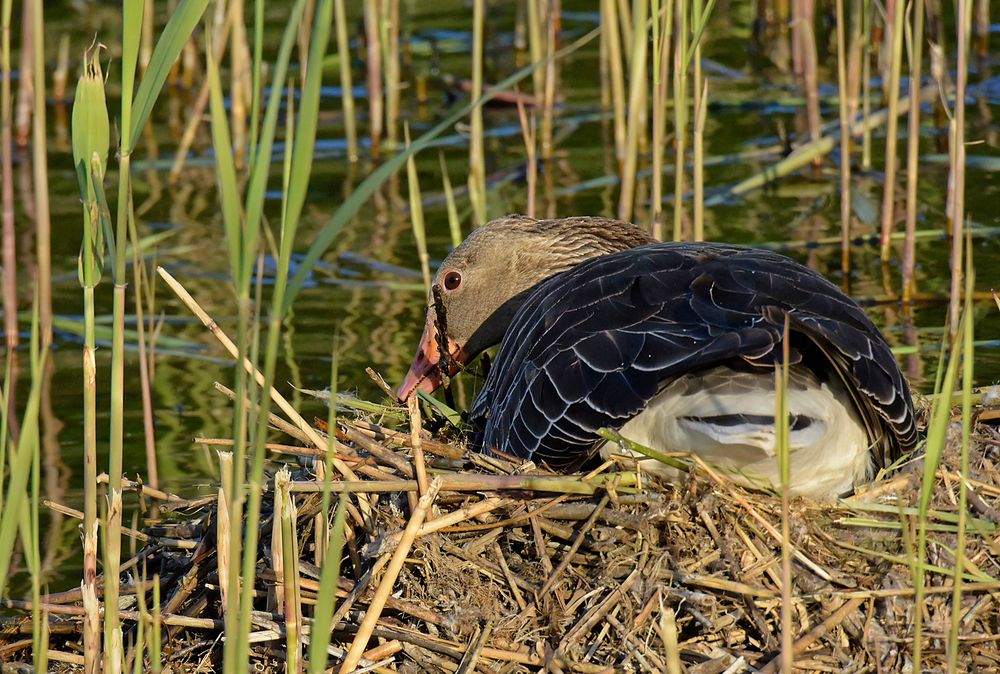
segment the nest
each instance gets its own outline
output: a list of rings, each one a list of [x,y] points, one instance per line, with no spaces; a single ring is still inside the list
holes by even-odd
[[[315,461],[273,464],[259,519],[259,541],[250,634],[250,657],[257,671],[283,671],[292,646],[306,657],[325,547],[341,492],[349,490],[342,563],[328,664],[336,672],[352,651],[357,671],[524,672],[684,671],[702,674],[745,671],[778,672],[783,647],[802,671],[897,672],[913,668],[914,646],[920,642],[923,670],[946,670],[952,617],[959,483],[958,437],[951,439],[936,475],[921,596],[914,590],[920,461],[880,478],[849,501],[822,504],[747,491],[695,464],[685,485],[662,485],[635,471],[628,461],[610,462],[588,475],[559,475],[531,465],[465,453],[428,435],[388,431],[366,419],[340,420],[338,457],[356,476],[347,481],[334,474],[334,494],[326,509]],[[221,669],[226,562],[217,545],[229,535],[215,496],[194,501],[165,495],[142,530],[144,545],[123,569],[122,596],[126,648],[136,640],[136,619],[151,620],[153,574],[158,575],[164,662],[175,672]],[[973,429],[957,659],[961,671],[1000,669],[997,551],[1000,516],[1000,473],[995,469],[1000,433],[982,422]],[[80,653],[81,613],[78,593],[49,594],[51,642],[56,653]],[[296,555],[284,550],[275,504],[295,504],[288,513]],[[275,446],[280,451],[316,457],[316,449]]]

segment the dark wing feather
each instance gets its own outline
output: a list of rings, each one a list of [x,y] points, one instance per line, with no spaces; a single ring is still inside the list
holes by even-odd
[[[875,460],[880,466],[917,444],[916,426],[908,387],[882,335],[855,302],[818,274],[781,255],[768,251],[713,244],[656,244],[593,259],[540,284],[516,313],[471,414],[477,447],[557,465],[576,464],[588,457],[600,441],[595,432],[602,427],[620,427],[643,409],[668,380],[687,372],[739,358],[765,366],[776,361],[786,313],[793,331],[814,343],[851,390],[879,448]]]

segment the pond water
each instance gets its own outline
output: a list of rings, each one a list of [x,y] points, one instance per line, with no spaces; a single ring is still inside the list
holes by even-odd
[[[393,385],[405,374],[423,324],[424,297],[409,216],[405,172],[376,195],[344,230],[300,296],[286,325],[277,381],[308,419],[326,414],[321,406],[296,394],[293,387],[320,388],[329,385],[332,350],[340,362],[337,388],[373,400],[386,400],[364,371],[371,366]],[[140,233],[170,232],[156,249],[155,260],[179,279],[229,334],[235,330],[235,313],[207,125],[177,182],[168,181],[168,171],[196,94],[176,87],[165,92],[135,159],[135,191]],[[804,107],[793,81],[752,41],[753,3],[719,1],[709,28],[705,50],[711,104],[706,124],[706,186],[711,193],[761,170],[781,157],[784,136],[801,137]],[[62,101],[51,103],[49,160],[55,312],[66,321],[56,333],[53,371],[44,413],[46,498],[82,508],[82,406],[80,338],[73,328],[82,313],[82,295],[76,276],[81,214],[66,125],[69,108]],[[161,487],[192,497],[215,480],[215,454],[191,442],[194,437],[228,437],[231,426],[230,404],[213,389],[213,382],[232,383],[234,370],[220,347],[161,283],[156,288],[155,313],[163,316],[162,337],[180,338],[190,346],[160,342],[153,383]],[[618,192],[610,117],[602,107],[597,39],[560,63],[555,158],[540,174],[538,213],[545,215],[614,215]],[[835,160],[706,210],[706,238],[737,243],[810,242],[839,235],[839,189]],[[402,112],[416,137],[466,98],[445,83],[444,76],[470,76],[471,12],[464,1],[440,0],[434,3],[402,2],[403,75]],[[1000,27],[993,25],[992,52],[973,64],[968,114],[969,153],[967,211],[978,226],[1000,228],[1000,152],[998,148]],[[327,69],[317,153],[298,249],[303,252],[334,210],[373,168],[367,155],[354,165],[347,160],[336,68]],[[439,261],[451,247],[443,197],[440,156],[458,193],[458,209],[466,232],[472,215],[463,187],[468,174],[468,139],[461,127],[417,158],[431,257]],[[932,385],[947,304],[939,298],[911,306],[870,301],[870,313],[894,344],[928,350],[904,358],[904,367],[921,391]],[[525,211],[524,151],[516,108],[491,106],[485,113],[490,216]],[[95,36],[112,46],[118,39],[118,5],[46,2],[49,42],[46,56],[55,61],[58,35],[68,35],[71,54],[78,55]],[[947,163],[939,160],[943,138],[927,107],[921,141],[920,229],[943,230]],[[487,81],[498,81],[526,62],[513,3],[492,3],[486,32]],[[53,590],[75,585],[80,577],[78,522],[55,515],[47,529],[46,564]],[[899,246],[889,267],[881,267],[877,247],[855,246],[851,293],[869,301],[897,291]],[[875,131],[872,170],[853,176],[857,236],[875,233],[882,186],[883,135]],[[137,357],[132,352],[127,363],[126,474],[145,473]],[[918,244],[919,290],[943,299],[948,289],[947,243],[940,237]],[[25,206],[31,191],[29,153],[20,151],[16,168],[19,255],[27,259],[34,225]],[[986,236],[974,239],[978,290],[1000,286],[1000,238]],[[563,2],[562,30],[564,43],[596,27],[595,3]],[[98,350],[100,466],[106,466],[109,348]],[[839,247],[816,245],[788,253],[839,281]],[[1000,311],[989,301],[977,305],[977,339],[1000,337]],[[993,383],[1000,374],[998,351],[985,346],[977,354],[977,384]],[[353,64],[360,131],[367,132],[363,63]],[[269,41],[273,48],[286,15],[285,3],[267,2]],[[108,274],[97,292],[100,320],[110,323],[112,288]],[[821,86],[823,122],[836,121],[835,86]],[[820,81],[835,82],[835,54],[821,49]],[[30,264],[17,269],[24,308],[31,302]],[[23,406],[29,374],[19,373],[18,397]],[[272,198],[268,213],[277,215],[280,203]],[[360,40],[360,18],[350,17]]]

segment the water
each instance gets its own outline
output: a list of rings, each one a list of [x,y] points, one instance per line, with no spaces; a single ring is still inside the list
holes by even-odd
[[[334,348],[339,362],[338,388],[375,401],[386,399],[363,371],[370,366],[395,385],[406,371],[423,324],[423,294],[408,214],[404,172],[377,194],[342,233],[298,299],[285,327],[277,381],[306,419],[326,415],[321,406],[295,393],[294,387],[317,388],[328,385]],[[166,174],[195,93],[174,89],[166,91],[135,157],[135,200],[141,236],[166,230],[171,235],[157,247],[155,261],[177,277],[231,336],[235,329],[235,310],[206,127],[178,183],[168,183]],[[707,67],[711,105],[706,128],[706,184],[710,195],[770,165],[782,155],[781,134],[802,132],[802,108],[791,79],[751,45],[750,3],[718,3],[704,55],[727,68]],[[156,288],[155,314],[163,319],[161,336],[182,340],[182,344],[159,344],[153,389],[161,487],[194,496],[216,481],[215,454],[191,439],[231,436],[231,407],[211,384],[233,382],[233,370],[220,347],[161,282]],[[613,215],[618,193],[609,116],[601,109],[597,40],[561,63],[555,159],[539,176],[539,213]],[[707,237],[737,243],[811,241],[840,234],[837,167],[829,161],[822,169],[802,173],[706,210]],[[464,99],[441,83],[440,76],[468,77],[471,14],[462,2],[440,1],[432,4],[403,2],[405,53],[403,113],[416,137]],[[79,334],[60,328],[54,347],[54,364],[44,418],[46,498],[82,508],[82,391]],[[81,215],[66,126],[68,107],[54,103],[48,112],[51,123],[49,164],[53,230],[54,304],[58,316],[79,321],[83,298],[76,277]],[[978,226],[1000,227],[1000,173],[997,169],[1000,86],[991,72],[998,64],[1000,27],[994,26],[993,51],[971,74],[968,129],[969,155],[967,211]],[[303,252],[338,205],[373,168],[366,159],[354,166],[346,161],[337,75],[332,69],[327,74],[316,160],[297,249]],[[875,246],[855,247],[851,291],[870,304],[869,310],[894,345],[937,346],[948,309],[943,301],[920,302],[906,312],[899,304],[874,301],[899,286],[896,260],[883,271]],[[524,155],[516,109],[491,106],[485,113],[489,209],[493,215],[525,211]],[[464,129],[458,129],[417,158],[432,258],[440,261],[450,246],[438,155],[442,155],[456,190],[465,186],[468,152]],[[117,40],[117,9],[100,6],[82,13],[74,3],[45,3],[52,35],[69,34],[72,55],[79,54],[95,35],[109,44]],[[933,157],[941,152],[941,133],[931,126],[928,106],[921,141],[920,229],[943,229],[948,166]],[[54,514],[45,529],[46,578],[54,590],[77,585],[81,576],[77,523]],[[525,62],[523,50],[516,49],[514,7],[504,4],[491,8],[487,31],[486,79],[497,82]],[[130,353],[127,362],[125,474],[146,473],[136,354]],[[873,152],[876,168],[853,179],[858,235],[875,233],[881,194],[883,139],[877,130]],[[934,240],[918,244],[920,290],[941,297],[948,289],[947,243]],[[974,240],[978,290],[1000,286],[1000,240],[987,236]],[[22,153],[17,167],[19,255],[31,249],[33,224],[23,205],[29,202],[30,157]],[[107,466],[109,348],[98,350],[99,466]],[[562,24],[565,42],[592,29],[597,18],[588,4],[567,2]],[[839,248],[820,246],[789,253],[839,282]],[[930,351],[902,361],[919,390],[932,385],[938,356]],[[976,306],[978,339],[1000,335],[1000,311],[988,300]],[[985,347],[977,352],[977,384],[990,384],[1000,376],[998,350]],[[284,19],[283,3],[267,3],[270,54]],[[108,274],[97,292],[99,318],[110,323],[112,288]],[[819,80],[835,83],[834,55],[824,54]],[[28,262],[18,270],[22,301],[31,300]],[[459,193],[458,208],[467,232],[470,219],[469,201]],[[367,101],[357,99],[360,131],[366,133]],[[29,381],[22,369],[17,390],[21,410]],[[836,120],[837,112],[828,100],[821,111],[825,122]],[[427,99],[415,100],[416,80],[427,82]],[[363,97],[363,70],[355,63],[356,93]],[[281,204],[272,195],[266,211],[275,220]],[[672,175],[665,176],[665,191],[672,192]],[[821,97],[836,93],[824,86]]]

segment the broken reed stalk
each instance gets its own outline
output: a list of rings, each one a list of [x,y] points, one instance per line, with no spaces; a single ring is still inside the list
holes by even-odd
[[[839,124],[840,128],[840,202],[841,236],[841,270],[846,284],[850,270],[851,176],[851,153],[850,120],[848,108],[847,55],[845,40],[845,23],[844,0],[835,0],[836,26]],[[919,107],[919,97],[911,97],[916,103]],[[915,91],[917,88],[911,87],[910,92]]]
[[[901,292],[904,301],[908,301],[915,288],[914,274],[916,259],[916,225],[918,205],[918,164],[920,145],[920,123],[921,103],[918,97],[910,96],[907,136],[907,184],[905,237],[902,269]],[[909,44],[909,92],[917,91],[921,84],[924,24],[924,0],[912,0],[913,27]]]
[[[341,101],[344,120],[343,121],[347,145],[347,152],[348,160],[353,163],[359,160],[357,135],[351,66],[351,54],[344,0],[334,0],[335,24],[341,91]]]
[[[340,669],[344,673],[351,672],[358,664],[392,591],[409,551],[424,520],[441,487],[439,480],[435,479],[431,484],[426,494],[420,497],[416,510],[412,513],[397,547],[390,560],[383,577],[372,599]]]
[[[484,132],[482,106],[476,106],[470,113],[469,166],[468,191],[473,210],[474,224],[477,226],[487,222],[486,205],[486,194]],[[483,86],[484,33],[485,13],[485,0],[473,0],[472,53],[472,86],[470,95],[472,100],[477,100],[482,96]]]
[[[889,260],[891,236],[894,227],[895,213],[895,186],[897,166],[898,119],[899,95],[904,27],[904,13],[906,2],[902,0],[895,0],[891,29],[892,33],[887,107],[889,114],[886,127],[885,175],[881,213],[881,258],[884,262]]]

